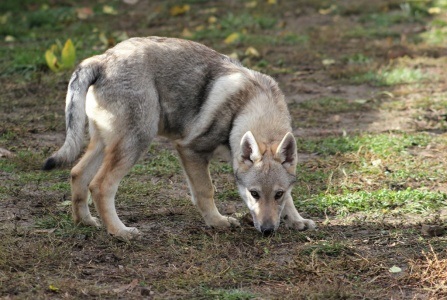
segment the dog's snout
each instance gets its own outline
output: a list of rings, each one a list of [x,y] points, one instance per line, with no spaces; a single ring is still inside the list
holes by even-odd
[[[272,234],[273,233],[275,229],[274,226],[270,225],[266,225],[268,226],[261,226],[261,231],[264,236],[268,236]]]

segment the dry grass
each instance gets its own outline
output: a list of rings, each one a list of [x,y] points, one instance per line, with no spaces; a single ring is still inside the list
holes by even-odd
[[[116,16],[103,13],[103,3],[94,8],[95,17],[78,21],[75,8],[56,0],[43,7],[8,1],[2,4],[1,20],[7,22],[0,30],[0,66],[7,76],[0,75],[0,145],[16,155],[11,158],[0,158],[0,299],[69,299],[90,298],[113,299],[305,299],[447,299],[447,236],[426,236],[420,231],[423,224],[444,226],[447,219],[446,203],[447,150],[445,90],[447,74],[444,49],[425,41],[421,30],[443,26],[438,18],[423,11],[425,3],[386,1],[345,1],[332,6],[326,1],[278,1],[279,5],[271,5],[266,1],[254,1],[205,2],[189,1],[190,11],[181,16],[170,17],[170,8],[181,3],[173,1],[139,1],[136,6],[126,6],[122,1],[108,2],[119,12]],[[117,199],[118,212],[124,223],[142,229],[143,239],[126,243],[112,239],[102,230],[74,226],[70,218],[68,169],[45,173],[39,171],[41,162],[62,142],[64,134],[63,101],[69,74],[52,74],[44,66],[43,51],[57,39],[69,35],[75,41],[80,59],[104,50],[102,33],[112,45],[124,31],[130,36],[162,35],[182,36],[186,27],[196,39],[222,52],[236,54],[250,67],[275,75],[289,101],[301,162],[298,169],[299,180],[294,191],[296,204],[305,217],[314,217],[320,228],[311,232],[292,232],[283,227],[272,237],[262,237],[254,228],[234,185],[231,168],[221,163],[213,164],[212,171],[220,211],[241,218],[242,227],[229,230],[214,230],[206,227],[189,199],[187,185],[172,146],[159,139],[121,184]],[[243,35],[239,42],[228,45],[222,40],[233,31]],[[250,45],[258,50],[260,57],[249,57],[245,52]],[[6,34],[15,36],[16,42],[3,42]],[[390,272],[395,265],[401,272]],[[91,6],[87,1],[78,6]]]

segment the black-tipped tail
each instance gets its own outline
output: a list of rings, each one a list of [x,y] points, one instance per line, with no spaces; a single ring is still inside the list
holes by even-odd
[[[51,157],[45,161],[45,162],[42,168],[42,170],[49,171],[47,170],[51,170],[57,167],[58,165],[58,164],[55,158]]]

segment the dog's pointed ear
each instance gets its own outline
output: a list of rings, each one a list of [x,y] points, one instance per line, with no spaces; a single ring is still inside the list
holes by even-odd
[[[288,132],[284,137],[280,143],[278,147],[275,155],[278,160],[287,168],[297,163],[297,152],[296,142],[294,137],[292,133]]]
[[[247,131],[244,135],[241,140],[241,157],[244,163],[250,164],[254,164],[253,163],[261,158],[261,156],[258,145],[251,131]]]

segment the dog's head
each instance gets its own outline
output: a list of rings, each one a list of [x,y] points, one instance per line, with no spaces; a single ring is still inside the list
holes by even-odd
[[[297,162],[296,143],[292,133],[287,133],[280,141],[266,143],[260,142],[259,145],[251,131],[247,131],[244,135],[241,140],[239,157],[235,158],[236,163],[235,170],[236,180],[240,195],[243,198],[251,212],[256,229],[265,234],[271,233],[278,228],[280,221],[281,213],[284,207],[286,200],[291,197],[292,186],[296,180],[296,166]]]

